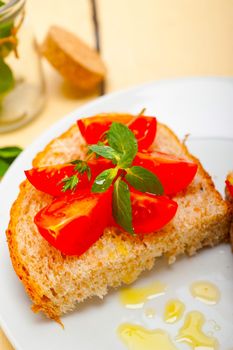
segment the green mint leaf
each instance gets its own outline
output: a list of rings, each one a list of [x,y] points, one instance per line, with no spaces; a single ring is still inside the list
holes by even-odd
[[[9,167],[9,162],[8,164],[5,160],[1,159],[0,160],[0,178],[3,177],[3,176]]]
[[[91,189],[92,192],[99,193],[104,192],[110,187],[118,172],[118,168],[113,168],[105,170],[102,172],[96,177]]]
[[[5,4],[5,2],[1,1],[0,2],[0,7],[4,6]]]
[[[98,141],[97,144],[99,146],[104,146],[107,145],[102,142],[102,141]],[[96,160],[97,158],[98,160],[101,156],[95,153]],[[94,154],[94,152],[89,149],[89,152]]]
[[[64,184],[62,190],[62,192],[67,192],[65,191],[70,190],[74,191],[75,190],[77,185],[79,181],[79,177],[78,179],[77,175],[74,175],[63,179],[62,181]]]
[[[11,70],[9,66],[4,62],[2,58],[0,58],[0,94],[6,93],[14,87],[14,78]]]
[[[119,178],[118,178],[116,182],[114,183],[113,200],[113,216],[116,222],[124,229],[128,232],[132,234],[134,234],[134,232],[132,224],[132,211],[129,188],[127,184]]]
[[[74,169],[74,171],[76,171],[80,173],[80,174],[84,174],[86,171],[89,182],[91,178],[91,169],[86,161],[80,160],[75,160],[71,162],[71,164],[75,164],[76,165]]]
[[[115,163],[119,160],[119,155],[117,151],[110,147],[109,146],[89,145],[89,149],[98,155],[111,160]]]
[[[139,166],[132,166],[131,168],[127,169],[126,168],[127,174],[126,173],[125,178],[129,184],[133,186],[136,189],[142,192],[146,192],[151,193],[158,195],[162,195],[164,192],[163,186],[157,176],[155,175],[150,171],[143,167]]]
[[[6,147],[0,148],[0,158],[7,159],[15,159],[22,151],[23,150],[19,147],[15,146],[8,146],[10,147]]]
[[[105,143],[101,141],[98,141],[97,144],[99,146],[105,146]]]
[[[107,134],[107,138],[110,146],[119,153],[121,154],[120,160],[117,163],[120,168],[127,168],[131,165],[134,158],[135,157],[138,150],[137,142],[135,137],[132,131],[125,125],[120,123],[114,122],[113,122]]]

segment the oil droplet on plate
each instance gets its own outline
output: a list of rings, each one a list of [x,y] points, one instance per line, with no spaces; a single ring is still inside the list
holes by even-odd
[[[154,317],[156,313],[154,308],[146,308],[144,311],[145,316],[149,318],[154,318]]]
[[[205,319],[201,312],[195,311],[190,311],[186,316],[183,327],[180,329],[178,335],[176,339],[179,342],[184,342],[188,344],[194,349],[199,350],[197,349],[208,350],[214,350],[218,349],[218,343],[216,339],[212,337],[205,334],[202,330],[202,326],[204,325],[205,321]]]
[[[165,307],[164,318],[165,322],[170,323],[174,323],[182,318],[183,314],[185,310],[185,306],[184,303],[177,299],[173,299],[168,301]]]
[[[155,282],[146,287],[130,288],[123,288],[120,292],[120,299],[122,304],[129,308],[141,308],[147,300],[153,299],[154,298],[165,293],[166,287],[167,286],[163,283],[159,282]]]
[[[220,326],[216,324],[214,327],[214,331],[220,331],[221,329],[221,327]]]
[[[206,334],[209,336],[213,336],[214,335],[213,331],[208,331]]]
[[[220,299],[220,292],[217,286],[210,282],[204,281],[200,281],[193,283],[190,288],[191,293],[194,298],[196,298],[201,301],[208,304],[217,304]]]
[[[220,331],[221,329],[221,327],[217,324],[215,320],[209,320],[206,322],[210,325],[211,325],[212,330],[215,331]]]
[[[167,332],[159,329],[151,330],[146,329],[142,326],[125,323],[119,326],[118,330],[118,334],[123,343],[126,345],[129,350],[178,350],[174,345],[171,340]]]

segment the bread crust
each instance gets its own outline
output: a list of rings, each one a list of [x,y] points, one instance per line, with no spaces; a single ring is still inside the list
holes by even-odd
[[[24,262],[22,260],[18,247],[17,241],[14,236],[18,233],[16,228],[18,220],[21,204],[24,199],[25,193],[27,190],[27,179],[20,185],[20,190],[19,195],[17,199],[14,203],[11,209],[11,219],[8,228],[6,232],[8,245],[12,264],[16,273],[23,284],[27,293],[33,302],[32,311],[37,312],[43,310],[46,315],[51,318],[59,322],[58,311],[50,301],[44,296],[43,291],[38,283],[32,278],[30,276]]]
[[[157,140],[154,147],[165,151],[170,148],[169,139],[172,140],[174,152],[172,153],[184,156],[197,163],[199,168],[198,172],[202,182],[190,186],[187,190],[179,194],[175,198],[182,207],[184,201],[188,211],[193,197],[199,189],[202,196],[202,184],[211,193],[212,199],[216,206],[216,212],[211,217],[211,221],[204,216],[205,208],[192,207],[194,215],[202,217],[202,231],[198,226],[186,227],[186,218],[180,223],[181,213],[161,232],[146,237],[142,241],[138,238],[129,238],[125,232],[117,236],[114,230],[106,230],[101,239],[80,258],[63,256],[60,252],[48,251],[48,255],[54,254],[59,261],[59,266],[75,264],[78,259],[81,266],[86,267],[85,263],[90,264],[90,271],[85,271],[81,277],[77,274],[77,279],[80,278],[80,284],[85,285],[90,278],[97,280],[97,275],[104,280],[103,286],[96,282],[96,286],[88,286],[86,294],[80,294],[76,299],[80,302],[91,296],[96,295],[103,297],[107,292],[108,287],[114,287],[134,281],[143,270],[152,268],[156,257],[166,255],[171,263],[175,260],[176,256],[183,253],[193,254],[199,249],[205,246],[213,246],[228,238],[231,216],[230,206],[226,203],[215,189],[212,179],[203,168],[198,159],[188,153],[187,148],[167,126],[159,124]],[[20,229],[18,225],[22,219],[26,195],[30,192],[34,198],[36,192],[27,180],[20,185],[20,191],[18,197],[12,207],[10,223],[6,232],[12,263],[16,273],[24,286],[33,303],[33,312],[43,311],[50,318],[59,321],[59,316],[75,307],[74,301],[67,301],[67,305],[63,305],[69,297],[65,295],[60,304],[53,299],[38,281],[29,270],[19,242]],[[38,154],[33,161],[33,167],[48,165],[73,159],[77,155],[82,158],[85,152],[85,146],[75,124],[59,137],[50,142],[43,151]],[[106,262],[104,258],[97,260],[97,256],[102,247],[107,247],[113,242],[118,250],[118,244],[123,247],[112,264]],[[72,145],[68,158],[62,151],[62,145],[70,141]],[[40,197],[47,202],[53,200],[50,196],[40,193]],[[184,226],[185,236],[181,236],[178,229]],[[132,250],[124,258],[123,250],[128,248]],[[102,261],[102,266],[91,265],[95,258],[100,265]],[[114,276],[115,265],[119,266],[117,271],[120,276]],[[177,245],[173,242],[179,237],[179,241]],[[56,146],[57,142],[61,145],[61,150]],[[128,259],[127,264],[123,264],[124,259]],[[39,204],[36,197],[33,203]],[[199,215],[198,210],[203,211]],[[146,255],[144,260],[142,254]]]

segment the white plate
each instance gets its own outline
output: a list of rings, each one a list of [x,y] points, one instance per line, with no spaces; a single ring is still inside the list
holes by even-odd
[[[80,309],[63,318],[65,330],[61,329],[57,324],[46,319],[41,315],[34,315],[29,308],[31,304],[25,293],[23,288],[12,268],[4,233],[9,219],[9,210],[18,192],[18,186],[24,177],[23,170],[30,167],[33,157],[40,150],[52,139],[64,131],[79,117],[110,111],[123,111],[138,113],[143,107],[147,107],[147,113],[158,116],[160,121],[169,125],[181,138],[187,133],[192,134],[188,143],[192,152],[198,156],[214,177],[218,188],[223,192],[224,179],[228,170],[233,167],[233,80],[221,78],[194,78],[152,83],[109,95],[99,99],[75,111],[60,121],[42,135],[29,147],[24,151],[12,166],[1,183],[0,192],[1,205],[0,210],[0,316],[1,325],[17,350],[71,350],[75,349],[86,350],[117,350],[125,348],[116,335],[116,328],[123,322],[128,321],[141,324],[150,328],[161,327],[168,330],[173,337],[182,321],[174,326],[166,327],[161,318],[163,308],[166,298],[178,296],[185,302],[187,310],[195,309],[200,310],[205,314],[207,320],[214,320],[222,328],[214,333],[219,341],[221,350],[230,350],[233,346],[233,309],[232,305],[233,295],[233,259],[228,245],[222,245],[213,249],[207,249],[192,258],[183,257],[171,267],[167,267],[166,263],[162,262],[152,271],[141,276],[135,285],[146,285],[152,281],[159,280],[168,283],[168,292],[164,297],[160,297],[151,302],[157,309],[157,316],[152,320],[146,319],[142,310],[129,310],[120,305],[118,291],[111,292],[103,301],[95,299],[81,305]],[[203,280],[211,280],[218,285],[222,294],[221,301],[215,306],[209,306],[193,299],[189,292],[189,286],[192,281]],[[208,321],[205,327],[206,331],[211,331],[212,323]],[[177,349],[190,349],[185,345],[177,344]]]

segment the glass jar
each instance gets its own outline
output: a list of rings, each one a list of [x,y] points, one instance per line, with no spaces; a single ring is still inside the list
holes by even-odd
[[[44,105],[45,99],[45,86],[43,77],[39,52],[31,27],[26,24],[25,17],[25,0],[10,0],[6,1],[0,0],[0,132],[5,132],[19,127],[26,123],[38,114]]]

